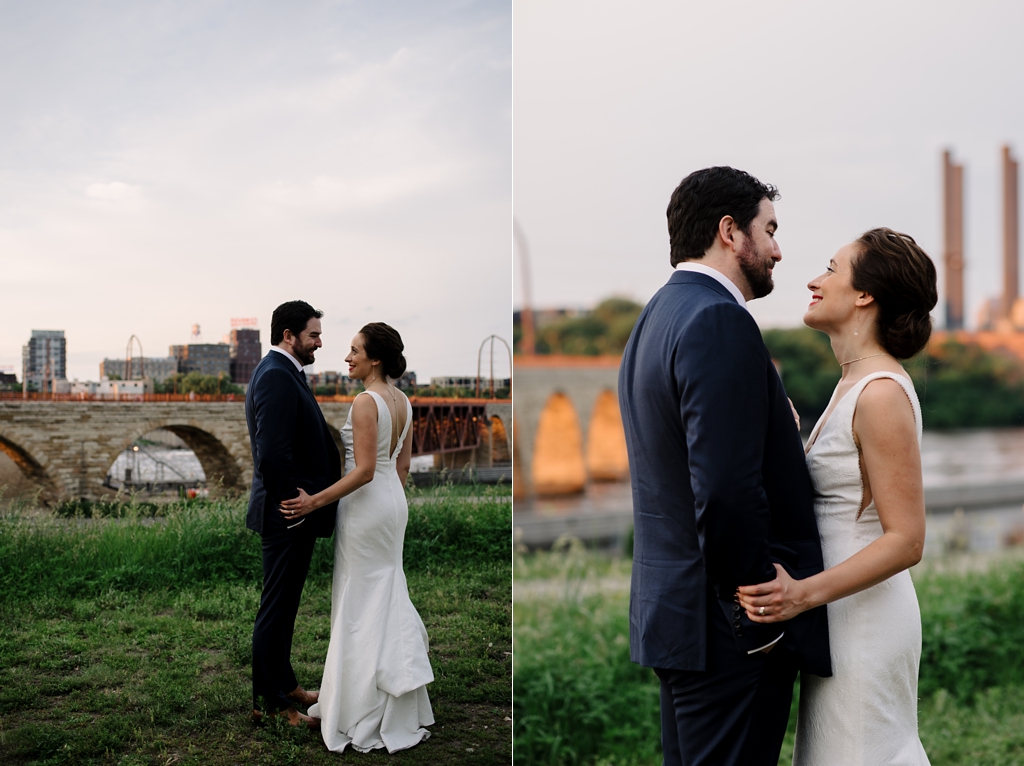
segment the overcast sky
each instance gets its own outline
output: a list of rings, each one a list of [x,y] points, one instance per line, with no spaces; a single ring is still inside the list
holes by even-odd
[[[588,306],[613,293],[645,301],[670,277],[665,211],[672,189],[691,171],[720,163],[739,167],[780,188],[778,239],[784,259],[775,270],[775,293],[750,305],[761,326],[799,326],[808,301],[807,281],[823,271],[834,251],[870,227],[887,226],[912,234],[939,265],[942,290],[941,151],[948,146],[965,166],[966,316],[971,326],[983,300],[1001,291],[1001,145],[1009,143],[1019,159],[1024,155],[1024,4],[1011,2],[920,2],[865,0],[855,3],[789,2],[611,2],[596,0],[514,0],[515,65],[515,214],[529,242],[535,306]],[[517,260],[514,303],[521,306],[523,292]]]
[[[146,356],[167,356],[169,344],[188,342],[191,324],[200,323],[204,342],[220,342],[234,317],[257,317],[267,351],[272,308],[286,300],[302,298],[326,313],[316,370],[341,369],[351,336],[367,321],[386,321],[401,331],[410,367],[420,376],[475,373],[478,346],[491,333],[511,337],[512,98],[511,4],[505,0],[434,0],[423,2],[181,0],[23,3],[1,0],[0,10],[0,365],[13,365],[21,378],[21,349],[32,329],[64,329],[68,340],[68,378],[96,379],[102,357],[122,358],[130,334],[140,336]],[[507,375],[508,363],[501,355],[495,373]]]

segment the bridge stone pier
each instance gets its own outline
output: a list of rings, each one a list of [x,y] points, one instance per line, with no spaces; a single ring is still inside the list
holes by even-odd
[[[517,476],[522,477],[517,494],[566,494],[581,491],[588,479],[605,480],[624,479],[628,474],[628,463],[617,398],[619,357],[576,357],[552,355],[546,356],[516,357],[514,361],[515,414],[514,458],[517,463]]]
[[[92,401],[32,401],[0,400],[0,448],[40,490],[43,501],[77,497],[97,499],[110,493],[104,484],[107,473],[117,456],[143,435],[159,428],[176,434],[193,450],[204,469],[210,488],[220,487],[227,491],[246,491],[252,480],[252,460],[243,401],[106,402]],[[348,401],[325,401],[320,405],[336,442],[340,443],[340,432],[352,403]],[[499,402],[487,405],[488,427],[495,416],[502,422],[505,432],[511,437],[511,404]]]

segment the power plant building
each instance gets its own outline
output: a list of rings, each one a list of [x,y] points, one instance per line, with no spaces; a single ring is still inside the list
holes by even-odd
[[[176,359],[178,371],[185,374],[197,372],[203,375],[218,377],[220,376],[231,377],[231,347],[225,343],[211,344],[195,343],[190,344],[170,346],[170,355]]]
[[[176,358],[172,356],[164,358],[154,358],[148,357],[131,359],[132,367],[129,376],[126,372],[126,359],[113,359],[105,358],[100,364],[100,379],[120,379],[125,380],[145,377],[159,383],[165,381],[178,371],[178,363]]]

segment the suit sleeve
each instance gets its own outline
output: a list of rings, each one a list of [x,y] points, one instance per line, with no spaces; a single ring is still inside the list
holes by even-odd
[[[700,329],[684,332],[677,345],[674,366],[680,397],[680,412],[687,439],[690,477],[695,500],[696,527],[706,573],[721,600],[731,601],[737,586],[773,580],[776,576],[769,550],[770,510],[762,482],[763,457],[769,420],[769,401],[765,366],[770,362],[755,321],[742,306],[725,302],[706,307],[691,325]]]
[[[293,447],[298,415],[298,390],[285,370],[269,370],[261,377],[253,397],[255,424],[256,461],[266,490],[271,499],[275,502],[297,496],[296,474],[293,458]]]

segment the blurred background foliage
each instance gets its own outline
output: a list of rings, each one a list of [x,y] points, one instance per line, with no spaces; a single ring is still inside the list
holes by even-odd
[[[913,380],[922,406],[924,427],[934,429],[1024,426],[1024,361],[1008,351],[989,351],[976,344],[948,338],[933,341],[922,353],[903,363]],[[809,431],[827,407],[841,373],[826,335],[806,327],[763,330],[763,338],[780,371],[786,390],[800,414],[803,430]],[[536,353],[590,356],[621,353],[643,306],[627,298],[613,297],[601,301],[594,309],[535,311]],[[520,314],[514,316],[514,350],[520,354],[521,333]]]

